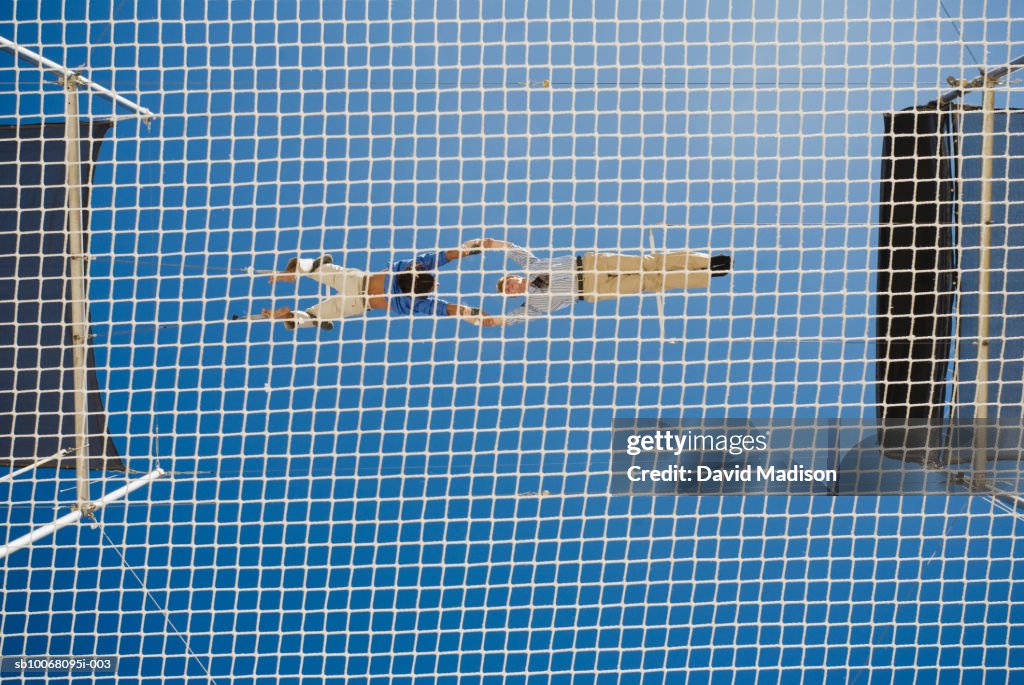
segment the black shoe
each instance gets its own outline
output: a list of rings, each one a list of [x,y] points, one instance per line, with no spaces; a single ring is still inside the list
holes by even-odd
[[[311,267],[311,273],[318,271],[321,265],[328,264],[332,264],[333,262],[331,255],[325,254],[320,257],[314,260]]]
[[[732,261],[730,256],[725,254],[718,254],[712,256],[710,259],[710,269],[712,273],[711,276],[714,277],[726,276],[731,268]]]

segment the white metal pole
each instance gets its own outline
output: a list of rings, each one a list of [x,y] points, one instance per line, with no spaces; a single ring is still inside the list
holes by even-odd
[[[89,486],[89,451],[87,338],[85,308],[86,304],[86,285],[82,211],[81,148],[77,83],[73,78],[65,81],[65,161],[67,252],[70,265],[70,275],[72,338],[76,447],[76,462],[78,507],[88,513],[91,509]]]
[[[995,99],[995,82],[986,79],[983,104],[983,130],[981,196],[979,311],[975,414],[976,422],[973,461],[973,477],[976,483],[982,483],[987,479],[989,398],[989,310],[991,257],[990,253],[992,217],[992,201]]]
[[[73,71],[5,38],[0,35],[0,49],[37,66],[57,76],[64,81],[74,75]],[[82,87],[86,88],[138,114],[148,124],[155,116],[152,111],[129,100],[86,78],[76,75]]]
[[[59,518],[52,523],[44,525],[0,547],[0,560],[5,559],[13,552],[30,545],[34,542],[55,532],[80,519],[84,512],[79,508]],[[131,493],[166,474],[164,470],[158,467],[147,474],[106,495],[95,502],[95,510],[99,510],[108,504],[126,497]]]
[[[0,484],[13,481],[17,477],[22,474],[42,466],[67,454],[70,450],[66,449],[59,452],[34,462],[28,465],[10,473],[0,478]]]

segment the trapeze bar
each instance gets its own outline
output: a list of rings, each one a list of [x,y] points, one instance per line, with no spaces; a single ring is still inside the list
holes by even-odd
[[[28,546],[44,537],[50,535],[72,523],[78,521],[86,512],[77,508],[71,512],[59,518],[52,523],[44,525],[19,538],[0,547],[0,561],[15,551]],[[163,476],[165,472],[162,468],[158,467],[145,475],[106,495],[100,499],[92,503],[93,507],[88,513],[92,513],[108,504],[124,498],[129,494]]]
[[[657,294],[657,305],[659,316],[659,329],[662,343],[666,343],[665,329],[664,296],[662,291]],[[653,227],[648,227],[648,242],[652,253],[656,250],[653,232]],[[665,236],[663,233],[662,243],[664,246],[665,240]]]
[[[125,98],[65,67],[5,38],[0,35],[0,49],[50,72],[59,77],[63,81],[73,77],[77,86],[88,89],[138,114],[147,124],[156,116],[152,111]]]

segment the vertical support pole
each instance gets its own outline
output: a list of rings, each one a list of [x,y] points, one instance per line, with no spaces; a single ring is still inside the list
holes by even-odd
[[[69,72],[64,76],[65,114],[65,163],[67,252],[70,265],[70,277],[72,338],[74,377],[77,493],[77,508],[84,514],[90,514],[95,506],[91,501],[89,485],[89,451],[87,350],[85,262],[82,211],[82,189],[78,87],[77,74]]]
[[[973,479],[975,485],[983,485],[987,479],[989,400],[989,328],[992,204],[995,98],[995,82],[987,78],[984,86],[981,199],[979,309],[977,368],[975,406],[975,419],[976,423],[973,459]]]

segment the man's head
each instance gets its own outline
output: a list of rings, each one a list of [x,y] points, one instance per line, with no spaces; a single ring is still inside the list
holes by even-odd
[[[498,292],[508,295],[516,295],[525,293],[528,288],[529,282],[526,277],[519,275],[506,275],[498,281]]]
[[[395,277],[395,281],[401,291],[414,296],[430,294],[436,289],[436,279],[435,274],[431,271],[422,271],[417,269],[415,265],[408,269],[399,273]]]

